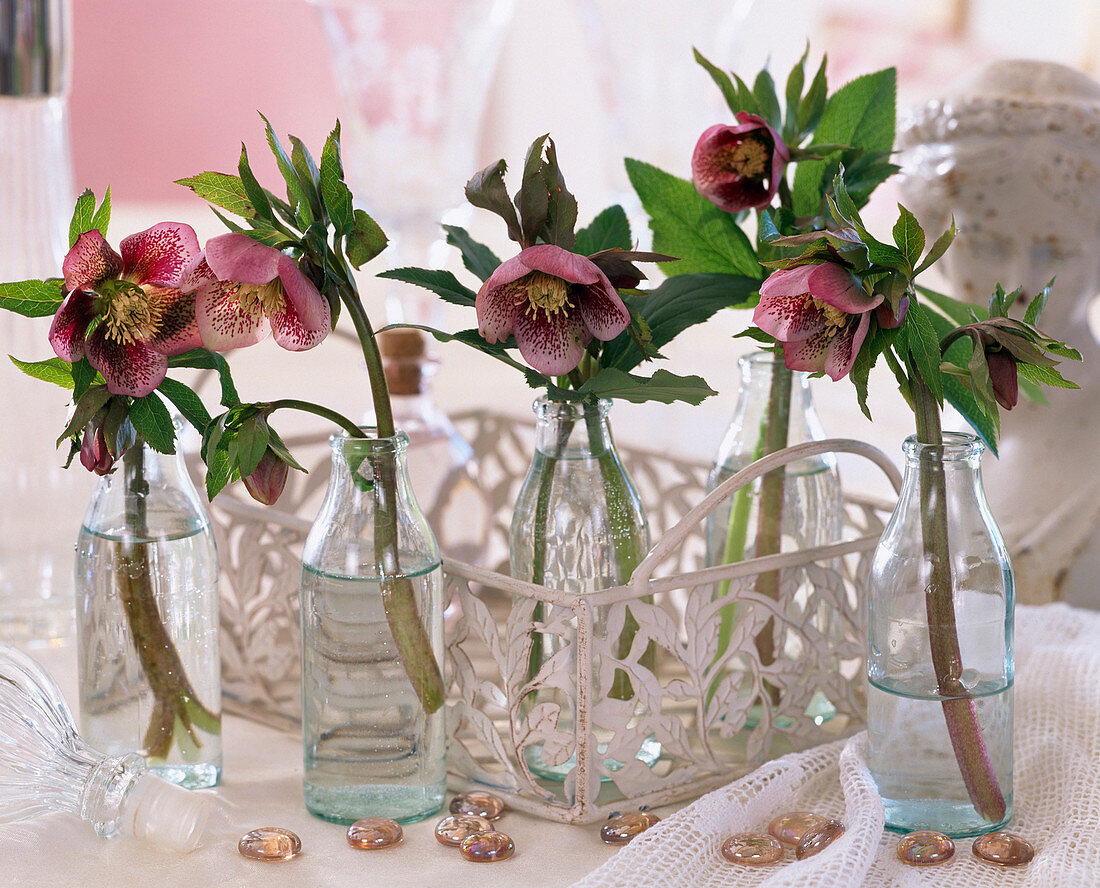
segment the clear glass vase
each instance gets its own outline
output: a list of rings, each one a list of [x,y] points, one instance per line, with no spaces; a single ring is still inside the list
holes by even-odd
[[[190,789],[217,785],[221,771],[221,751],[218,560],[211,526],[179,453],[162,455],[139,440],[124,454],[112,473],[102,478],[86,512],[77,543],[75,574],[81,732],[91,745],[113,756],[139,749],[155,774]]]
[[[535,452],[517,500],[510,531],[510,564],[513,577],[565,592],[584,594],[625,584],[650,547],[649,529],[644,507],[614,445],[608,419],[611,402],[559,402],[540,397],[533,406],[537,418]],[[534,623],[550,626],[565,621],[565,633],[533,632],[530,671],[533,678],[542,664],[559,653],[559,668],[571,676],[576,676],[575,623],[568,608],[539,603],[534,614]],[[563,779],[575,765],[575,750],[566,745],[546,750],[541,742],[525,748],[525,760],[532,771],[550,779]],[[559,708],[557,731],[574,734],[576,713],[569,696],[551,683],[526,698],[524,711],[547,701]],[[628,615],[617,639],[607,639],[606,608],[596,608],[592,635],[603,638],[618,658],[629,654],[638,624]],[[629,706],[635,696],[628,676],[620,669],[615,669],[609,684],[591,689],[591,700],[615,699]],[[648,736],[631,755],[651,766],[660,756],[660,742]],[[597,743],[605,754],[612,739],[604,726],[596,726]],[[623,767],[620,759],[608,758],[603,765],[609,772]],[[642,654],[642,664],[653,669],[654,650]],[[593,675],[606,674],[597,661],[593,666]],[[635,716],[645,712],[635,704]]]
[[[979,464],[984,445],[972,434],[944,433],[942,446],[921,444],[912,436],[905,443],[906,471],[899,501],[876,550],[869,579],[868,726],[870,769],[885,805],[887,826],[896,830],[935,829],[956,837],[986,833],[1009,821],[1012,807],[1013,661],[1013,574],[1002,537],[986,503]]]
[[[835,455],[826,453],[787,464],[736,492],[707,516],[707,566],[734,563],[775,553],[805,550],[838,541],[843,519],[843,497]],[[738,359],[741,378],[738,403],[707,480],[708,492],[761,457],[789,446],[826,438],[812,402],[809,373],[789,371],[772,352],[755,352]],[[779,601],[796,623],[802,622],[801,615],[812,609],[812,623],[826,638],[835,635],[836,610],[812,599],[814,588],[803,568],[792,568],[758,575],[754,589]],[[771,620],[755,641],[761,666],[769,666],[794,640],[783,637],[781,626]],[[725,655],[740,606],[731,604],[722,611],[718,655]],[[820,723],[835,714],[835,708],[820,691],[813,698],[807,712]],[[729,580],[716,584],[715,598],[725,597],[731,589]],[[773,702],[778,702],[778,691],[772,689]]]
[[[405,823],[425,818],[442,808],[446,786],[444,711],[442,707],[443,612],[441,556],[436,541],[413,495],[406,466],[407,435],[400,432],[389,438],[354,438],[344,435],[332,437],[332,472],[326,496],[305,544],[300,594],[302,637],[302,691],[305,803],[312,814],[327,820],[348,824],[366,816],[385,816]]]

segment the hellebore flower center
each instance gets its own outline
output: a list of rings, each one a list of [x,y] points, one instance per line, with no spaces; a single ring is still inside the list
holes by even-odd
[[[100,301],[101,320],[106,338],[124,345],[130,345],[152,338],[161,327],[163,320],[143,286],[122,280],[108,280],[100,283],[97,288]]]
[[[544,311],[549,321],[554,314],[567,311],[574,307],[569,298],[569,283],[562,279],[536,270],[517,283],[517,305],[522,305],[524,299],[528,300],[525,313],[535,317],[540,309]]]
[[[266,284],[252,285],[241,284],[237,296],[242,311],[251,315],[265,314],[269,317],[283,311],[285,303],[280,279],[277,277]]]
[[[740,141],[723,150],[716,159],[717,164],[726,168],[744,178],[761,179],[766,177],[771,163],[772,151],[761,138],[753,134],[749,134]]]
[[[827,338],[832,338],[845,327],[853,317],[857,317],[810,295],[807,296],[808,305],[822,314],[826,327],[824,334]]]

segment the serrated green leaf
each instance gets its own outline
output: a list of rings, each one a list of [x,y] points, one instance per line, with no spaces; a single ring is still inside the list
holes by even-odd
[[[282,462],[286,463],[289,467],[304,473],[308,473],[306,469],[295,459],[284,442],[274,429],[269,427],[269,435],[268,446],[272,451]]]
[[[229,363],[221,354],[200,348],[182,354],[168,357],[168,368],[185,368],[214,370],[218,373],[221,390],[220,402],[223,406],[230,407],[238,404],[240,400],[233,381]]]
[[[760,279],[763,275],[750,240],[738,225],[734,216],[720,209],[698,194],[691,182],[668,174],[649,164],[627,158],[626,165],[629,178],[650,218],[650,227],[653,232],[653,250],[679,258],[680,262],[662,264],[662,270],[669,276],[698,272],[711,273],[739,274]]]
[[[987,446],[993,455],[997,456],[997,424],[979,405],[974,395],[966,385],[953,375],[945,374],[943,380],[944,398],[964,419]]]
[[[764,110],[761,106],[759,101],[752,90],[735,72],[731,72],[737,87],[737,93],[739,105],[738,111],[744,111],[759,116],[763,116]]]
[[[476,293],[460,283],[452,272],[444,270],[426,269],[407,267],[388,270],[377,275],[380,278],[400,281],[427,289],[437,294],[446,302],[466,307],[475,307]]]
[[[381,253],[388,244],[388,238],[378,223],[364,211],[357,208],[354,212],[354,225],[352,233],[346,239],[346,255],[348,260],[354,268],[358,269]]]
[[[176,180],[175,184],[186,187],[202,199],[243,218],[250,218],[257,214],[247,194],[241,176],[209,171],[190,177]]]
[[[171,401],[185,419],[201,434],[210,422],[211,417],[201,399],[190,387],[176,380],[166,377],[159,385],[157,390]]]
[[[79,399],[92,384],[104,384],[105,380],[86,359],[82,358],[70,366],[73,380],[74,400]]]
[[[917,303],[911,303],[904,324],[904,329],[907,336],[907,350],[913,361],[914,368],[937,401],[942,403],[943,395],[942,375],[940,368],[941,359],[939,339],[934,328],[923,307]]]
[[[468,200],[473,206],[488,210],[500,216],[506,223],[510,238],[518,243],[523,243],[523,234],[516,211],[508,194],[504,179],[507,166],[505,161],[501,159],[477,172],[465,185],[464,192]]]
[[[64,282],[58,278],[44,281],[32,280],[4,283],[0,283],[0,308],[8,310],[29,318],[52,316],[60,306],[64,297]]]
[[[73,366],[57,357],[40,361],[24,361],[9,355],[9,358],[14,365],[25,374],[34,378],[57,385],[68,390],[73,390],[75,386],[73,375]]]
[[[159,453],[169,454],[174,453],[175,433],[170,413],[161,398],[153,392],[144,397],[133,399],[129,412],[129,418],[138,434],[151,447]]]
[[[762,111],[761,116],[779,133],[782,129],[782,112],[774,81],[766,68],[759,72],[754,83],[753,93]]]
[[[1054,282],[1052,279],[1045,287],[1041,289],[1029,303],[1025,311],[1023,322],[1033,326],[1037,325],[1046,306],[1052,291]]]
[[[1079,385],[1063,377],[1059,371],[1052,367],[1021,363],[1017,363],[1017,370],[1019,375],[1038,385],[1044,385],[1057,388],[1068,389],[1080,389]]]
[[[239,177],[247,199],[252,209],[254,216],[262,219],[273,220],[274,216],[270,202],[265,191],[260,185],[251,169],[245,145],[242,141],[238,167]]]
[[[694,49],[694,58],[708,73],[719,88],[730,110],[735,114],[739,111],[748,110],[741,104],[738,90],[729,75],[705,58],[698,50]]]
[[[658,370],[649,378],[640,377],[612,368],[605,367],[587,381],[578,389],[579,393],[640,403],[652,401],[669,404],[679,401],[697,405],[707,397],[716,394],[700,376],[680,376],[663,369]]]
[[[545,241],[567,250],[573,250],[575,243],[575,228],[578,216],[578,205],[576,199],[569,191],[557,160],[555,142],[548,138],[546,149],[546,162],[542,169],[542,175],[548,195],[548,209],[543,235]]]
[[[95,216],[96,208],[95,194],[89,189],[85,189],[76,200],[69,228],[69,247],[74,246],[80,235],[93,228],[92,221]]]
[[[110,454],[116,458],[136,443],[137,439],[137,434],[128,416],[129,406],[129,398],[122,396],[113,396],[109,400],[102,424],[103,433]]]
[[[292,148],[291,160],[303,190],[309,202],[314,221],[323,220],[320,189],[320,174],[315,161],[305,145],[297,136],[289,136]]]
[[[917,264],[924,249],[925,241],[925,234],[914,215],[906,208],[898,203],[899,217],[894,226],[892,232],[895,243],[906,259],[911,267]]]
[[[955,239],[957,231],[953,217],[948,228],[936,240],[924,259],[914,270],[914,276],[921,273],[937,261],[946,251]]]
[[[232,479],[235,473],[233,457],[230,451],[235,451],[235,429],[225,429],[223,433],[215,440],[211,444],[206,453],[207,472],[206,477],[206,490],[209,502],[213,500],[216,496]]]
[[[814,134],[816,141],[845,144],[867,151],[891,151],[894,142],[896,91],[896,72],[891,68],[857,78],[844,86],[827,99]],[[792,190],[793,208],[796,215],[814,215],[819,211],[822,199],[830,180],[826,178],[827,164],[823,161],[802,161],[797,167]]]
[[[975,306],[960,301],[946,295],[922,286],[917,285],[917,290],[923,300],[931,304],[937,311],[951,320],[959,327],[970,323],[975,319]],[[984,319],[989,316],[982,309],[977,319]]]
[[[821,118],[827,98],[828,89],[826,72],[827,62],[827,56],[823,56],[820,64],[810,85],[798,109],[798,130],[804,136],[814,132]]]
[[[666,279],[660,286],[641,297],[626,297],[632,309],[638,312],[650,329],[650,346],[655,349],[660,349],[689,327],[707,320],[723,308],[743,307],[759,289],[760,280],[738,275],[704,274],[689,274]],[[643,362],[645,355],[628,333],[624,333],[604,345],[601,357],[601,366],[629,372]]]
[[[543,172],[544,163],[543,150],[549,138],[548,133],[538,138],[529,146],[523,169],[520,188],[515,200],[522,232],[526,243],[534,243],[538,234],[546,224],[549,210],[549,196]]]
[[[340,130],[338,123],[327,139],[323,149],[319,174],[321,192],[328,215],[338,235],[343,238],[354,229],[354,216],[353,197],[344,180],[344,173],[340,154],[339,137]]]
[[[798,111],[802,96],[805,80],[805,66],[810,48],[807,42],[806,49],[796,65],[792,67],[785,86],[786,111],[782,133],[785,142],[789,145],[797,144],[798,138]]]
[[[107,236],[112,211],[111,192],[110,186],[107,186],[104,197],[100,205],[92,219],[91,227],[100,231],[105,239]]]
[[[576,233],[576,239],[573,250],[580,255],[588,256],[605,250],[616,249],[629,250],[633,247],[629,221],[625,212],[621,206],[615,205],[602,210],[590,224]]]
[[[465,229],[457,226],[443,225],[444,230],[448,233],[446,239],[447,243],[459,249],[461,254],[463,263],[466,268],[483,282],[488,279],[501,263],[500,259],[486,246],[474,240]]]
[[[107,403],[111,397],[105,386],[90,387],[76,402],[74,410],[64,430],[57,440],[55,446],[59,446],[65,439],[73,436],[80,432]]]
[[[261,113],[265,126],[265,134],[270,150],[276,161],[276,165],[286,184],[288,203],[294,211],[296,221],[301,230],[305,230],[314,220],[309,199],[292,161],[287,154],[269,120]]]

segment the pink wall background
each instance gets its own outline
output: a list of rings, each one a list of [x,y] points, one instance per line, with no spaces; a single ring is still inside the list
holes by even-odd
[[[160,201],[185,199],[185,192],[172,181],[208,169],[234,172],[242,140],[246,141],[253,167],[261,179],[275,172],[264,143],[263,125],[256,112],[262,109],[282,137],[289,131],[318,147],[341,111],[316,10],[302,0],[187,0],[183,3],[142,0],[81,0],[73,3],[73,73],[70,105],[76,185],[100,192],[109,184],[117,201]]]

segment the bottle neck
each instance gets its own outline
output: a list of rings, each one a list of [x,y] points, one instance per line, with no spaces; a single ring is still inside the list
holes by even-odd
[[[594,402],[562,402],[539,398],[533,407],[536,417],[536,449],[544,456],[556,459],[577,459],[600,456],[614,449],[608,418],[611,402],[607,398]]]
[[[406,457],[409,439],[403,431],[398,431],[394,436],[386,438],[355,438],[342,434],[330,438],[332,453],[332,473],[330,481],[330,495],[346,493],[369,494],[372,500],[383,493],[378,486],[385,484],[395,488],[396,494],[400,499],[408,495],[409,483]]]
[[[943,432],[943,445],[922,444],[918,441],[916,436],[911,436],[904,441],[905,469],[900,500],[919,501],[922,477],[942,474],[949,499],[958,500],[962,498],[976,500],[984,504],[984,492],[981,475],[981,457],[986,447],[976,436],[967,433]]]

